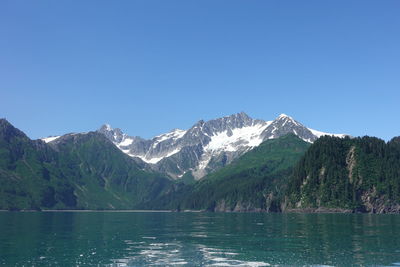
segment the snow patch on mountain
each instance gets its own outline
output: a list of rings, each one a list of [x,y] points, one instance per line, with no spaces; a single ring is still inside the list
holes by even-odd
[[[319,138],[319,137],[324,136],[331,136],[336,137],[343,138],[349,135],[343,134],[335,134],[318,131],[310,128],[306,128],[309,130],[316,136]]]
[[[128,156],[129,155],[133,157],[137,157],[144,161],[144,162],[152,164],[156,164],[157,163],[163,159],[171,156],[179,152],[182,149],[178,148],[176,149],[175,149],[162,156],[158,157],[147,158],[145,154],[145,156],[132,154],[128,152]],[[123,149],[122,151],[126,153]]]
[[[249,147],[254,147],[259,145],[263,140],[260,136],[264,129],[269,126],[273,122],[269,121],[267,122],[258,124],[251,126],[233,129],[228,133],[228,131],[221,132],[217,133],[211,137],[211,141],[205,146],[204,150],[207,151],[219,152],[226,151],[237,151],[238,147],[242,146]]]
[[[182,138],[187,131],[186,130],[176,129],[175,129],[170,132],[165,134],[159,135],[153,138],[154,142],[152,146],[154,148],[160,143],[164,141],[169,139],[176,140]]]
[[[52,142],[53,141],[59,138],[60,137],[62,136],[51,136],[46,138],[42,138],[40,139],[46,143]]]
[[[159,142],[161,142],[165,140],[170,138],[177,139],[182,137],[186,132],[186,130],[176,129],[175,129],[170,132],[165,134],[163,134],[159,135],[154,138],[155,139]]]
[[[123,141],[117,144],[118,147],[127,146],[128,146],[133,143],[133,139],[129,138],[124,138]]]

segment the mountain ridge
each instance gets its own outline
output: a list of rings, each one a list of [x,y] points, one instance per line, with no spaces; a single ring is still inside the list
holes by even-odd
[[[0,209],[16,210],[21,209],[131,209],[142,202],[150,199],[166,190],[172,183],[168,178],[161,174],[148,170],[146,166],[123,153],[107,138],[102,134],[95,132],[65,135],[49,143],[39,140],[32,140],[6,120],[0,120],[0,184]]]
[[[186,174],[179,180],[173,181],[165,173],[156,172],[151,166],[138,158],[126,155],[104,133],[94,132],[63,135],[47,143],[41,140],[32,140],[24,133],[4,119],[0,119],[0,205],[0,209],[16,210],[21,209],[128,209],[136,208],[165,209],[175,210],[188,209],[216,211],[312,212],[357,212],[380,213],[400,213],[400,137],[394,137],[389,142],[373,137],[340,138],[329,136],[323,136],[313,143],[306,142],[294,133],[269,139],[235,159],[228,165],[225,155],[211,159],[212,164],[221,164],[199,181],[190,180],[190,176]],[[287,125],[299,123],[282,116],[275,121],[283,132]],[[172,156],[185,161],[191,160],[186,153],[195,153],[191,147],[182,147],[183,152]],[[203,120],[192,132],[203,133],[200,129],[223,124],[223,120],[208,126]],[[232,132],[224,131],[226,138],[235,137],[236,128]],[[170,160],[172,165],[177,162],[167,157],[164,161]],[[204,149],[199,143],[198,150]],[[254,126],[252,121],[246,125]]]
[[[163,172],[175,179],[179,179],[186,175],[192,176],[196,180],[217,169],[228,164],[233,160],[267,140],[281,137],[289,133],[293,133],[305,141],[312,143],[322,135],[330,135],[344,137],[344,134],[333,134],[321,132],[307,127],[286,114],[282,114],[272,121],[266,121],[252,118],[243,112],[207,121],[200,120],[187,130],[176,129],[149,139],[145,139],[136,136],[132,137],[124,133],[118,128],[113,128],[107,124],[103,125],[98,131],[105,135],[121,150],[132,157],[138,158],[151,165],[154,170]]]

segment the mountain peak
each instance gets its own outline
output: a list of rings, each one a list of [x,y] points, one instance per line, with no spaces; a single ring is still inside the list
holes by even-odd
[[[235,119],[244,120],[248,120],[252,118],[246,114],[246,113],[242,111],[243,112],[236,113],[222,118],[220,119],[227,118]]]
[[[295,120],[293,118],[283,113],[281,114],[276,118],[277,120],[282,119],[288,119]]]
[[[112,131],[113,129],[110,124],[106,123],[102,125],[99,129],[99,131]]]
[[[116,142],[121,142],[124,137],[124,133],[118,128],[113,128],[109,125],[111,124],[104,124],[96,131],[103,134],[111,140],[111,141]]]
[[[282,113],[272,122],[275,124],[282,124],[282,126],[286,125],[287,124],[291,124],[289,125],[304,127],[302,124],[297,121],[292,117],[283,113]]]
[[[3,118],[1,119],[0,120],[0,138],[4,138],[7,140],[9,140],[15,137],[21,137],[29,139],[23,132],[13,126],[9,121],[4,118]]]
[[[242,111],[240,113],[234,114],[238,117],[241,117],[250,118],[250,116],[248,116],[248,114]]]
[[[9,127],[13,125],[8,121],[8,120],[4,118],[0,118],[0,125],[4,126],[5,128],[5,126]]]

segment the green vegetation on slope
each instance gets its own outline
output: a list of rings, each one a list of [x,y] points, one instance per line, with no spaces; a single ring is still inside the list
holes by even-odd
[[[276,211],[280,211],[280,199],[284,190],[287,180],[291,173],[291,168],[305,152],[310,144],[303,141],[294,135],[288,135],[277,139],[267,140],[259,146],[248,152],[227,166],[205,177],[194,184],[177,186],[174,191],[148,204],[148,207],[155,208],[184,209],[219,211],[246,211],[255,210]]]
[[[62,137],[55,143],[50,145],[38,140],[32,141],[27,136],[4,120],[0,120],[0,209],[132,209],[141,203],[157,197],[173,183],[159,174],[148,171],[118,149],[107,139],[99,133],[75,134]]]
[[[266,141],[226,166],[196,182],[190,175],[175,183],[159,174],[151,171],[144,163],[136,161],[123,153],[103,135],[95,132],[66,135],[49,144],[36,140],[32,141],[22,132],[15,128],[5,120],[0,120],[0,209],[16,210],[21,209],[125,209],[146,208],[157,209],[227,211],[275,211],[299,209],[333,208],[364,212],[400,212],[400,137],[394,138],[388,143],[374,137],[350,138],[321,137],[312,145],[303,141],[293,134]]]
[[[288,187],[288,193],[289,208],[317,208],[321,207],[332,208],[341,208],[364,212],[400,212],[400,137],[394,138],[387,143],[377,138],[370,137],[356,138],[352,139],[348,138],[343,139],[331,137],[322,137],[313,144],[294,169],[294,173]]]

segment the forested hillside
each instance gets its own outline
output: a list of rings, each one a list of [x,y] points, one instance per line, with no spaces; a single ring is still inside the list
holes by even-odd
[[[288,187],[287,198],[289,208],[337,208],[348,209],[352,211],[381,213],[390,212],[400,212],[400,137],[393,138],[390,142],[386,143],[382,140],[373,137],[347,138],[322,137],[313,144],[296,166]]]
[[[280,138],[268,140],[263,143],[258,147],[253,149],[229,165],[205,177],[196,183],[191,185],[181,185],[168,194],[148,204],[149,208],[185,210],[232,211],[280,211],[280,203],[285,191],[287,183],[292,171],[292,167],[306,151],[310,144],[302,140],[293,134],[290,134]]]
[[[123,153],[101,134],[94,132],[83,134],[72,134],[59,138],[56,143],[49,145],[39,140],[31,140],[22,132],[15,128],[5,120],[0,120],[0,209],[16,210],[21,209],[133,209],[140,203],[156,197],[169,187],[172,182],[161,175],[144,169],[131,158]]]

